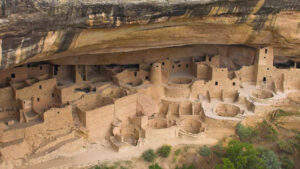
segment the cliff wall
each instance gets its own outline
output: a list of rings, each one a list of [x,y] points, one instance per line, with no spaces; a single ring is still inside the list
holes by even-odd
[[[254,47],[261,45],[274,45],[276,56],[300,56],[300,0],[164,0],[120,0],[116,1],[100,0],[1,0],[0,5],[0,41],[1,45],[0,52],[0,70],[28,62],[51,60],[68,57],[82,57],[89,56],[100,57],[104,54],[127,52],[157,48],[205,44],[228,45],[244,45]]]

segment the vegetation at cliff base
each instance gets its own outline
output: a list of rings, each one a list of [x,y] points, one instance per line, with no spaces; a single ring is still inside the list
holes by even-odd
[[[146,151],[142,154],[142,158],[146,161],[149,162],[153,162],[156,158],[157,156],[154,151],[153,149],[150,149]]]
[[[204,145],[205,146],[200,147],[199,152],[200,155],[204,157],[207,157],[211,155],[211,150],[208,146]]]
[[[237,140],[231,140],[228,145],[228,146],[226,150],[226,155],[222,158],[223,163],[216,166],[217,169],[224,169],[228,167],[235,169],[241,168],[244,169],[265,169],[265,162],[260,158],[260,154],[258,150],[254,148],[251,144],[241,142]]]
[[[295,159],[300,158],[300,132],[296,130],[294,131],[287,137],[281,133],[277,126],[268,121],[264,120],[253,127],[246,126],[240,123],[235,126],[236,135],[233,135],[229,138],[224,138],[214,145],[203,145],[199,146],[195,145],[185,145],[175,148],[169,145],[163,145],[157,149],[148,149],[142,154],[141,159],[146,162],[145,165],[150,169],[161,169],[168,164],[170,169],[295,169],[299,163]],[[116,167],[104,165],[98,165],[91,169],[126,169],[131,167],[124,168],[120,165]]]
[[[172,147],[169,145],[163,145],[163,146],[159,148],[157,152],[159,156],[167,158],[165,157],[168,157],[171,151]]]
[[[278,133],[265,119],[264,121],[260,123],[255,127],[247,127],[240,123],[237,124],[236,129],[236,133],[241,141],[251,143],[256,143],[262,141],[276,141],[276,140],[278,137]]]
[[[150,164],[149,169],[163,169],[156,163],[151,165]]]

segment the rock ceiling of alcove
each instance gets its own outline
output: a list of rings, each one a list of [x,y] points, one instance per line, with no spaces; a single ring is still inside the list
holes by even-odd
[[[238,0],[234,1],[224,0],[165,1],[150,1],[146,0],[138,1],[126,1],[80,0],[57,0],[53,1],[45,0],[30,0],[26,1],[12,0],[7,0],[2,2],[0,10],[0,37],[2,41],[0,59],[0,69],[11,67],[23,63],[36,61],[51,60],[58,58],[89,55],[95,55],[105,53],[124,52],[158,48],[196,44],[214,44],[235,45],[240,44],[252,46],[265,45],[271,45],[275,47],[275,56],[293,56],[298,57],[300,53],[300,0]]]

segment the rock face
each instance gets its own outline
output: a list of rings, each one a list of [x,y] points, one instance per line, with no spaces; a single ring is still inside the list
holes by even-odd
[[[243,45],[255,47],[261,45],[274,45],[276,56],[296,56],[300,55],[300,6],[300,0],[177,0],[160,1],[156,0],[137,0],[133,1],[125,0],[116,1],[92,0],[2,0],[0,11],[0,36],[1,40],[0,57],[0,70],[28,62],[51,60],[67,57],[91,57],[100,58],[104,55],[159,48],[202,44],[229,45]]]

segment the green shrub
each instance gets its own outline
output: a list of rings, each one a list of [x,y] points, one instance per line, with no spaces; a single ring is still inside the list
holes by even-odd
[[[224,148],[222,144],[223,143],[219,143],[214,146],[212,148],[213,153],[217,155],[218,157],[222,157],[224,154],[225,149]]]
[[[196,169],[196,168],[193,164],[189,165],[184,164],[180,167],[176,166],[176,169]]]
[[[169,145],[163,145],[163,146],[159,148],[157,153],[158,153],[159,156],[164,157],[166,157],[164,158],[168,157],[171,151],[172,147]]]
[[[204,157],[206,157],[210,156],[211,152],[210,148],[208,146],[204,145],[203,147],[200,147],[199,152],[200,155]]]
[[[282,156],[280,156],[281,165],[282,169],[294,169],[294,161],[289,158],[288,156],[284,155]]]
[[[223,162],[225,160],[226,164],[230,168],[231,165],[229,165],[228,160],[234,165],[234,168],[249,169],[266,169],[265,164],[263,160],[261,159],[259,155],[260,155],[259,151],[254,148],[251,144],[241,142],[237,140],[231,140],[228,145],[228,146],[226,150],[225,158],[223,158]],[[224,164],[219,165],[219,168],[225,167]]]
[[[222,164],[217,165],[216,168],[217,169],[235,169],[234,164],[227,158],[223,158],[222,160]]]
[[[142,154],[142,158],[146,161],[149,162],[153,162],[156,158],[157,157],[153,149],[150,149],[146,151]]]
[[[240,123],[238,123],[236,127],[236,132],[239,137],[241,141],[250,143],[254,141],[256,138],[258,134],[257,131],[256,131],[252,128],[251,127],[247,127]]]
[[[268,123],[265,119],[263,122],[259,124],[257,129],[255,130],[258,131],[261,138],[268,141],[274,141],[276,140],[278,136],[278,132],[270,125]]]
[[[297,130],[297,133],[295,137],[295,146],[294,144],[295,147],[298,151],[298,155],[300,156],[300,134]]]
[[[289,139],[288,140],[280,141],[278,142],[278,146],[280,150],[281,151],[289,154],[293,154],[295,151],[295,142],[293,140]]]
[[[115,169],[115,167],[110,167],[104,164],[100,164],[102,165],[97,165],[89,169]]]
[[[175,149],[174,155],[177,156],[181,154],[181,149],[179,147],[176,151]]]
[[[178,149],[174,152],[173,162],[177,162],[177,159],[178,157],[181,153],[181,149],[180,148]]]
[[[280,109],[278,110],[277,111],[276,117],[279,117],[290,116],[299,114],[299,112],[293,112],[287,111]]]
[[[278,158],[276,154],[272,151],[267,149],[261,149],[259,150],[261,154],[261,158],[264,162],[266,166],[266,169],[281,169],[281,163]]]
[[[150,164],[149,169],[163,169],[156,163],[151,165]]]
[[[297,133],[295,137],[296,140],[300,141],[300,132],[298,130]]]
[[[96,165],[98,166],[91,167],[90,169],[101,169],[100,166]]]

